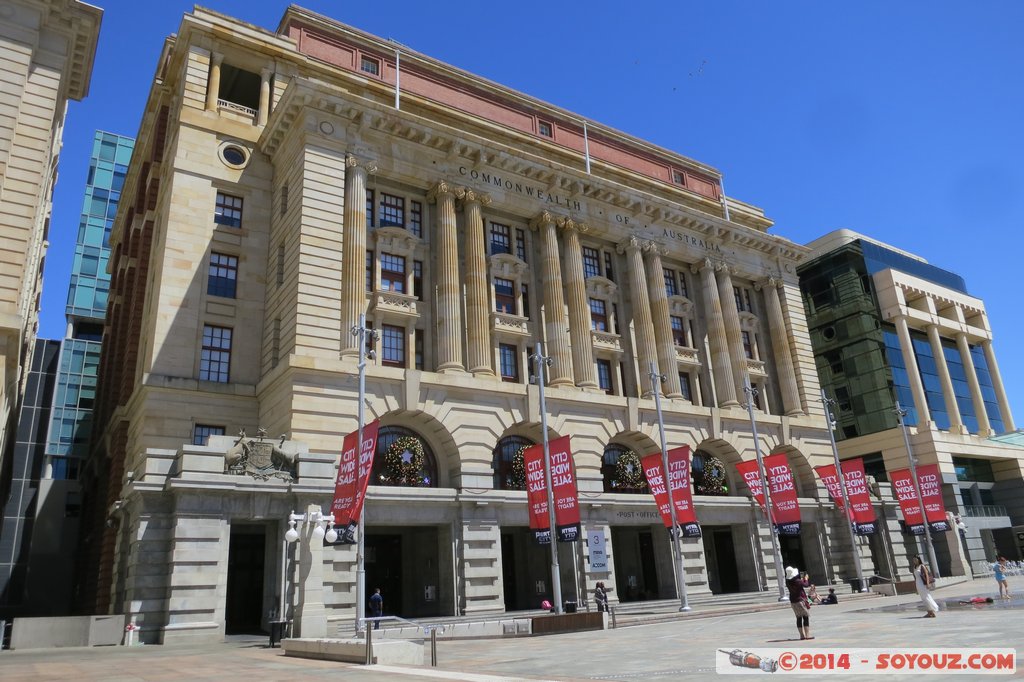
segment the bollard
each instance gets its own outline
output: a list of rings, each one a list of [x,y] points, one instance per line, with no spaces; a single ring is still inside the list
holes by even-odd
[[[369,621],[366,624],[366,646],[365,665],[372,665],[373,663],[372,627]]]
[[[431,628],[431,667],[437,667],[437,632],[436,628]]]
[[[616,622],[615,611],[614,607],[609,607],[609,611],[611,618],[611,628],[614,629],[616,628]]]

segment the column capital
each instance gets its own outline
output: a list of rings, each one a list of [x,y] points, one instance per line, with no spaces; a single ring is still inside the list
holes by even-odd
[[[645,252],[654,256],[661,257],[667,255],[668,251],[666,247],[658,242],[653,240],[645,242],[644,249]]]
[[[548,211],[542,211],[529,221],[529,227],[532,229],[537,230],[548,225],[555,225],[557,220],[556,216]]]
[[[350,168],[361,167],[370,175],[376,174],[377,170],[378,170],[375,162],[369,161],[360,161],[354,154],[347,154],[345,158],[345,164],[346,170]]]
[[[456,188],[445,181],[439,181],[428,191],[427,196],[428,201],[435,202],[440,198],[444,198],[449,197],[454,198],[456,194]]]
[[[556,219],[556,224],[558,227],[567,231],[574,231],[580,233],[585,233],[590,230],[588,223],[576,221],[570,217],[561,217]]]
[[[263,67],[261,70],[261,78],[266,79],[275,72],[269,67]]]
[[[491,195],[466,187],[456,187],[454,191],[455,196],[465,204],[476,203],[486,206],[492,202]]]
[[[756,281],[754,284],[754,289],[758,291],[763,290],[769,291],[772,290],[776,290],[782,287],[784,281],[777,275],[773,274]]]
[[[709,269],[713,275],[716,264],[710,257],[706,257],[692,264],[690,269],[693,274],[697,274]]]
[[[211,60],[213,64],[219,67],[222,64],[224,56],[223,54],[219,52],[211,51]]]
[[[634,234],[628,237],[616,245],[616,250],[619,254],[623,254],[634,251],[642,251],[645,245],[643,240],[639,236]]]

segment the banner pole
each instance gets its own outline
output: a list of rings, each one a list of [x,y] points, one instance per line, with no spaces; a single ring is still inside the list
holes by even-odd
[[[356,452],[356,464],[357,490],[360,479],[360,465],[362,457],[363,435],[365,420],[365,383],[367,356],[373,358],[373,350],[368,354],[366,348],[367,336],[377,339],[377,332],[366,328],[366,314],[361,312],[358,326],[352,328],[351,333],[359,338],[359,357],[358,368],[359,374],[358,405],[357,409],[358,421]],[[365,618],[366,593],[365,576],[365,542],[364,537],[366,525],[365,521],[367,505],[364,492],[362,509],[357,521],[356,592],[356,610],[355,631],[359,633],[361,624]]]
[[[836,421],[831,410],[836,401],[827,397],[825,389],[821,389],[821,400],[824,406],[831,446],[833,453],[837,479],[843,500],[846,524],[849,534],[857,578],[859,583],[859,592],[866,593],[868,590],[864,580],[860,555],[854,531],[855,518],[850,504],[849,497],[845,482],[845,476],[842,469],[834,433]]]
[[[908,414],[907,410],[902,408],[897,400],[895,412],[902,429],[910,467],[910,472],[919,506],[923,524],[927,550],[934,578],[940,577],[938,566],[932,542],[929,524],[917,475],[915,457],[911,448],[908,432],[908,428],[904,418]]]
[[[788,599],[782,562],[772,508],[771,495],[765,472],[756,423],[753,411],[753,401],[758,392],[750,385],[749,376],[745,376],[743,389],[747,396],[747,401],[746,405],[751,426],[754,446],[758,469],[762,487],[762,494],[764,498],[766,515],[769,521],[769,527],[777,576],[779,592],[778,602],[784,602]]]
[[[550,453],[547,423],[545,388],[546,375],[545,368],[553,363],[552,358],[543,356],[541,352],[541,343],[537,341],[535,353],[533,357],[536,369],[535,374],[539,391],[546,489],[548,505],[549,531],[551,554],[551,570],[553,597],[555,614],[563,614],[561,582],[556,535],[556,524],[553,489],[551,471]]]

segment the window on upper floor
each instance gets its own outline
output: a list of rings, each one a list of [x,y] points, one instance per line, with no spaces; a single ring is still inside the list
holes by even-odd
[[[528,285],[524,283],[521,285],[522,309],[523,317],[530,318],[529,290]]]
[[[218,99],[244,107],[254,112],[258,110],[261,86],[261,75],[235,67],[229,64],[223,63],[220,68],[220,80],[218,94]]]
[[[542,136],[553,138],[553,127],[551,123],[546,121],[538,121],[538,133]]]
[[[589,304],[591,315],[591,325],[593,330],[604,332],[608,331],[608,326],[607,305],[605,301],[600,299],[590,298]]]
[[[380,204],[379,227],[385,227],[393,226],[405,228],[405,198],[403,197],[381,192],[380,197]]]
[[[736,307],[738,312],[753,312],[751,301],[751,293],[749,288],[734,286],[733,288]]]
[[[676,272],[669,268],[663,268],[663,272],[667,296],[673,296],[678,295],[679,291],[677,280]]]
[[[232,338],[232,329],[218,326],[206,325],[203,332],[199,378],[203,380],[224,383],[229,381]]]
[[[681,396],[686,400],[692,402],[692,394],[690,373],[685,372],[680,372],[678,373],[680,384]]]
[[[225,427],[221,426],[208,425],[204,424],[195,424],[193,429],[192,444],[202,446],[207,445],[210,437],[216,435],[225,435]]]
[[[392,325],[382,325],[381,332],[381,345],[382,349],[381,358],[382,364],[387,366],[406,367],[405,351],[406,339],[405,329],[401,327]]]
[[[406,290],[406,260],[404,257],[386,253],[381,253],[380,262],[380,289],[386,291],[391,291],[403,294]]]
[[[516,307],[514,281],[496,277],[494,280],[495,304],[495,310],[498,312],[516,315]]]
[[[424,330],[418,328],[414,330],[414,367],[418,370],[423,370],[425,366],[424,337]]]
[[[513,344],[505,344],[503,343],[499,345],[499,364],[502,381],[509,382],[520,382],[519,357],[519,350],[517,346]]]
[[[413,260],[413,285],[412,294],[419,300],[423,301],[423,262],[419,260]]]
[[[582,252],[584,272],[584,277],[589,278],[601,275],[601,255],[598,249],[587,247],[583,247]]]
[[[379,59],[364,55],[360,58],[360,70],[374,76],[380,76],[381,68],[381,64]]]
[[[240,228],[242,224],[243,206],[243,199],[239,197],[234,196],[221,192],[217,192],[216,197],[214,222],[217,224],[231,227]]]
[[[596,362],[597,375],[599,387],[607,394],[613,394],[612,369],[612,364],[610,360],[599,358]]]
[[[208,295],[230,298],[236,298],[238,261],[237,257],[214,252],[210,256],[207,291]]]
[[[672,177],[672,181],[676,184],[685,185],[685,179],[684,175],[680,170],[672,169],[671,173]]]
[[[677,346],[685,347],[689,347],[686,330],[686,321],[682,317],[674,316],[670,316],[671,326],[674,344]]]
[[[518,228],[515,230],[516,250],[516,255],[522,262],[527,262],[527,241],[525,231],[522,229]]]
[[[422,202],[415,200],[410,200],[409,217],[407,229],[417,237],[422,239],[423,233],[423,206]]]
[[[754,335],[748,331],[742,331],[741,334],[745,357],[748,359],[755,359],[754,346]]]
[[[368,229],[372,229],[375,225],[375,211],[374,198],[375,194],[374,190],[366,190],[366,223]]]
[[[503,254],[511,254],[511,227],[502,223],[490,222],[490,255]]]

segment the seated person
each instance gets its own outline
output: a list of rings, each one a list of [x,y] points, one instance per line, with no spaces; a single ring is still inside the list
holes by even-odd
[[[825,605],[834,604],[838,604],[838,599],[836,594],[834,588],[830,588],[829,593],[820,603]]]
[[[821,597],[818,594],[815,585],[811,584],[807,592],[807,596],[809,600],[812,604],[818,604],[822,603]]]

